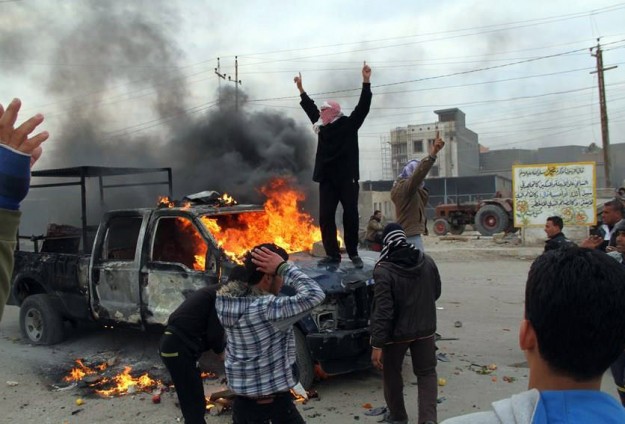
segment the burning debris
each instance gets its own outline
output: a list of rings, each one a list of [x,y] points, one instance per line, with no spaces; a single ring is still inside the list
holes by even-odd
[[[133,368],[125,365],[123,371],[112,375],[112,364],[105,362],[90,366],[86,365],[82,359],[76,359],[75,365],[63,379],[64,382],[73,383],[81,382],[96,394],[104,397],[119,396],[141,392],[149,393],[164,386],[161,380],[150,377],[148,372],[141,373],[137,376],[133,376],[131,372]]]

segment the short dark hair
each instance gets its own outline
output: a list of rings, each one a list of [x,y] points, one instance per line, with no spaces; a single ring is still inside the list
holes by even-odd
[[[554,225],[560,228],[560,230],[562,230],[564,226],[564,224],[562,218],[558,216],[549,216],[546,221],[551,221],[553,225]]]
[[[246,253],[244,259],[244,266],[247,272],[247,283],[250,285],[254,285],[259,283],[264,275],[265,274],[257,269],[257,265],[252,262],[252,258],[251,251],[265,247],[271,251],[276,253],[282,257],[285,261],[289,259],[288,253],[282,248],[273,243],[265,243],[256,246],[248,251]]]
[[[531,324],[537,335],[539,353],[553,371],[573,378],[578,381],[587,381],[602,375],[625,348],[625,268],[606,254],[597,250],[573,247],[569,249],[559,249],[545,252],[533,262],[528,275],[525,294],[525,317]]]
[[[382,210],[374,210],[374,213],[373,214],[375,215],[382,212],[380,211]]]
[[[604,207],[610,207],[617,211],[622,215],[624,215],[623,209],[623,205],[620,201],[616,199],[611,200],[604,203]]]

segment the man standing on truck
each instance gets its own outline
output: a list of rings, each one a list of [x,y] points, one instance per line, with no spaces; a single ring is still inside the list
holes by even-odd
[[[429,197],[428,191],[425,187],[424,180],[436,160],[438,152],[443,148],[445,143],[440,137],[437,130],[435,142],[430,147],[429,155],[420,161],[416,160],[412,160],[407,163],[399,175],[391,190],[391,199],[395,205],[396,213],[396,222],[403,228],[407,235],[408,239],[407,241],[423,251],[424,247],[421,235],[426,233],[426,214],[425,210]]]
[[[218,291],[216,305],[217,313],[226,331],[228,343],[226,348],[225,369],[229,387],[236,395],[233,405],[233,423],[240,424],[267,422],[290,424],[305,423],[293,401],[290,391],[297,383],[294,373],[296,347],[293,324],[303,317],[324,300],[325,294],[317,283],[288,261],[288,252],[274,244],[260,244],[247,253],[244,261],[245,273],[239,279],[233,279]],[[288,296],[278,296],[284,284],[295,289],[295,294]]]
[[[33,131],[42,123],[44,118],[41,114],[37,114],[21,124],[18,128],[14,128],[21,105],[20,99],[13,99],[5,111],[0,103],[0,319],[2,318],[4,307],[9,296],[10,284],[14,262],[13,252],[15,248],[18,227],[21,214],[19,210],[20,203],[27,195],[30,184],[30,169],[40,156],[42,152],[41,143],[45,141],[49,135],[46,131],[30,136]]]
[[[318,141],[312,181],[319,182],[319,221],[326,257],[320,260],[318,265],[338,265],[341,260],[335,216],[339,201],[343,208],[343,222],[346,250],[353,264],[358,268],[363,268],[363,263],[357,252],[359,221],[358,204],[359,182],[359,156],[358,133],[369,111],[372,97],[370,85],[371,68],[365,62],[362,71],[363,82],[359,102],[349,117],[343,115],[340,105],[336,101],[330,100],[326,101],[318,108],[303,88],[301,73],[293,79],[301,95],[300,104],[313,124],[313,129],[318,136]]]
[[[216,291],[219,287],[215,285],[210,287],[204,287],[194,292],[170,315],[167,326],[160,342],[160,355],[170,374],[175,387],[184,419],[186,424],[205,424],[206,403],[203,384],[198,363],[199,358],[204,351],[213,350],[222,360],[225,346],[225,334],[215,310]]]

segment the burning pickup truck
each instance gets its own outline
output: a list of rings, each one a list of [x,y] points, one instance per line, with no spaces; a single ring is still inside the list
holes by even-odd
[[[44,242],[40,252],[16,251],[11,303],[20,306],[20,325],[24,336],[33,344],[53,344],[63,341],[67,322],[93,321],[106,325],[125,326],[144,330],[163,327],[172,311],[192,292],[203,286],[225,281],[240,254],[272,235],[272,240],[292,252],[308,249],[319,235],[309,216],[297,210],[298,196],[278,182],[278,187],[266,188],[268,199],[264,206],[240,205],[225,196],[217,197],[212,193],[188,197],[185,202],[175,204],[164,198],[157,208],[115,210],[104,214],[91,247],[91,254],[78,252],[79,234],[75,235],[76,243],[66,242],[57,244]],[[337,374],[369,367],[368,323],[373,292],[371,263],[358,270],[348,263],[335,270],[317,267],[315,259],[309,254],[300,252],[291,255],[291,259],[323,288],[326,294],[325,302],[296,324],[297,359],[302,383],[306,388],[312,384],[315,363],[327,374]]]

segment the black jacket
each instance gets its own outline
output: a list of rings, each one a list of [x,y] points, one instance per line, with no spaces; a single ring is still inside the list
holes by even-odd
[[[371,333],[371,345],[375,347],[382,347],[389,343],[409,341],[434,334],[436,330],[436,309],[435,302],[441,295],[441,282],[438,269],[432,258],[418,250],[413,250],[411,261],[402,263],[391,256],[389,261],[379,262],[374,269],[373,277],[375,282],[375,291],[370,329]]]
[[[550,238],[545,241],[544,251],[554,250],[565,247],[570,247],[575,246],[575,243],[565,237],[565,235],[561,232]]]
[[[204,287],[192,293],[169,317],[167,329],[178,336],[190,350],[199,355],[204,351],[212,349],[215,353],[219,354],[225,350],[225,335],[224,330],[217,316],[215,308],[216,292],[219,286]]]
[[[369,83],[363,83],[360,99],[357,105],[349,117],[344,116],[332,123],[322,126],[318,135],[318,142],[312,181],[319,182],[326,179],[336,180],[353,179],[356,183],[359,179],[359,161],[358,130],[369,112],[372,95]],[[300,104],[313,124],[319,120],[320,112],[314,102],[306,93],[302,93]]]

